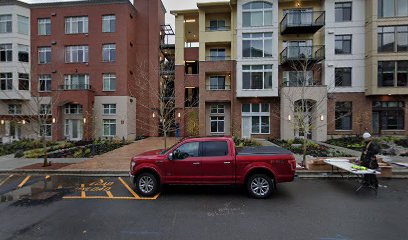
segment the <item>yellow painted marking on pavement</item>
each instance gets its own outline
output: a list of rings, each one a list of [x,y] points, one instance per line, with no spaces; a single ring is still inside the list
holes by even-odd
[[[64,196],[63,199],[106,199],[123,200],[137,200],[136,198],[132,197],[114,197],[98,196],[88,196],[85,198],[84,198],[77,196]]]
[[[27,176],[17,187],[17,189],[22,188],[27,181],[31,178],[31,176]]]
[[[110,191],[106,191],[106,195],[107,194],[109,198],[113,198],[113,196],[111,192]]]
[[[81,198],[86,198],[86,194],[85,191],[81,191]],[[81,188],[84,189],[85,185],[83,184],[81,184]]]
[[[125,181],[120,177],[118,177],[118,178],[128,191],[137,199],[142,199],[132,190],[134,189],[131,189]]]
[[[14,174],[10,175],[1,182],[0,181],[0,186],[1,186],[5,183],[12,177],[15,175],[12,175]]]

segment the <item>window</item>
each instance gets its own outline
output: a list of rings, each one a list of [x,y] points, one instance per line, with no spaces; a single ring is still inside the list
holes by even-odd
[[[352,48],[352,35],[336,35],[335,38],[335,54],[351,54]]]
[[[11,14],[9,15],[0,15],[0,33],[11,33],[12,31],[12,16]]]
[[[385,27],[378,27],[378,52],[399,52],[408,51],[408,26],[389,26]]]
[[[12,90],[13,86],[12,82],[13,80],[13,74],[11,73],[0,73],[0,90]]]
[[[210,51],[210,55],[208,59],[210,61],[220,61],[225,60],[227,59],[226,54],[226,49],[224,48],[211,48]]]
[[[52,124],[50,123],[44,123],[46,124],[42,124],[40,130],[40,134],[41,136],[50,137],[52,136]]]
[[[45,18],[41,19],[38,19],[38,35],[51,35],[51,19],[49,18]]]
[[[29,82],[29,74],[22,73],[18,73],[18,82],[19,90],[29,90],[30,83]]]
[[[29,46],[25,45],[18,44],[18,60],[21,62],[29,62]]]
[[[198,157],[199,155],[199,142],[192,142],[190,143],[186,143],[177,148],[173,153],[176,160],[177,159],[184,159],[190,157]]]
[[[186,61],[185,64],[185,74],[198,74],[199,72],[199,62],[197,61]]]
[[[374,101],[372,110],[373,112],[373,116],[377,116],[374,119],[382,130],[404,130],[404,102],[384,102]]]
[[[338,87],[347,87],[352,85],[352,68],[348,67],[344,68],[335,68],[335,86]]]
[[[65,75],[64,80],[64,90],[75,90],[86,89],[90,89],[89,80],[89,75],[87,74],[76,74],[72,75]]]
[[[11,114],[17,115],[22,114],[22,105],[20,104],[9,104],[8,107],[8,113]]]
[[[0,44],[0,62],[11,62],[12,60],[12,44]]]
[[[112,74],[108,73],[110,74],[103,74],[103,91],[115,91],[116,89],[116,74]]]
[[[283,85],[289,87],[309,86],[311,86],[315,85],[313,77],[313,71],[284,71],[283,76]]]
[[[115,32],[116,30],[116,16],[114,15],[104,15],[106,16],[102,16],[102,31],[105,32]]]
[[[391,17],[404,17],[408,16],[408,0],[378,0],[378,13],[379,17],[384,17],[382,18]]]
[[[185,88],[185,107],[198,107],[199,105],[199,88]]]
[[[51,47],[39,47],[38,50],[38,54],[39,64],[44,64],[51,63]]]
[[[227,142],[223,141],[212,141],[210,142],[201,142],[202,146],[203,156],[211,157],[222,156],[227,156],[228,154],[228,146]]]
[[[69,17],[65,18],[65,33],[67,34],[71,34],[88,33],[88,17],[82,16],[84,17]]]
[[[250,90],[259,89],[257,90],[264,89],[271,89],[272,87],[272,65],[244,65],[242,66],[243,82],[243,89]]]
[[[379,61],[378,64],[378,86],[381,87],[407,87],[408,85],[408,61]]]
[[[257,57],[272,57],[272,33],[246,33],[244,34],[243,35],[243,57],[249,58],[250,57],[254,58]]]
[[[116,60],[116,44],[104,44],[103,47],[103,61],[106,62],[115,62]]]
[[[65,114],[82,114],[83,112],[83,110],[82,105],[78,104],[66,104],[65,107]]]
[[[83,63],[88,62],[88,46],[68,46],[66,47],[65,48],[65,62],[68,63]]]
[[[225,80],[225,76],[210,76],[209,80],[210,82],[210,84],[208,88],[206,89],[213,90],[226,90]]]
[[[222,31],[229,30],[229,28],[227,28],[225,24],[225,20],[210,20],[210,27],[208,28],[207,29],[211,31]]]
[[[272,25],[272,13],[273,9],[272,8],[273,4],[266,2],[251,2],[243,5],[242,8],[243,27],[249,27],[268,26]]]
[[[116,120],[114,119],[104,119],[103,122],[103,136],[116,136]]]
[[[45,115],[50,115],[51,113],[51,105],[49,104],[41,104],[40,107],[40,114]]]
[[[338,130],[352,130],[352,102],[346,101],[348,102],[336,102],[335,105],[335,129]]]
[[[103,104],[103,114],[106,115],[115,115],[116,113],[116,104]]]
[[[352,19],[352,3],[350,2],[336,2],[335,5],[335,21],[338,22],[342,22],[351,21]]]
[[[40,75],[39,78],[39,91],[42,92],[47,92],[51,91],[51,75]]]
[[[224,133],[225,129],[224,130],[225,124],[225,115],[224,117],[225,110],[225,106],[221,104],[216,104],[218,105],[211,105],[210,112],[210,132],[213,134],[219,134]]]
[[[251,133],[254,134],[269,134],[270,130],[270,108],[269,104],[263,103],[259,104],[243,104],[242,107],[242,117],[246,118],[250,118],[251,124]]]
[[[26,35],[30,34],[29,33],[29,18],[27,17],[18,15],[18,33]]]
[[[310,25],[314,24],[313,13],[313,9],[311,8],[305,8],[303,9],[285,9],[283,12],[284,19],[285,23],[285,25],[294,26],[299,26]]]

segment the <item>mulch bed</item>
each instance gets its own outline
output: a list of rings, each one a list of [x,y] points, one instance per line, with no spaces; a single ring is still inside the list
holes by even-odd
[[[45,167],[43,167],[43,163],[38,163],[34,164],[22,167],[16,169],[34,169],[43,170],[41,169],[48,170],[54,170],[59,169],[70,165],[72,164],[66,163],[52,163],[52,165]]]

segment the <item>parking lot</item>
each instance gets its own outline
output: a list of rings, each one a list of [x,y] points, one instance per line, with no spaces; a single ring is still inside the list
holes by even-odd
[[[356,180],[338,179],[305,180],[300,178],[294,182],[278,185],[278,191],[268,200],[258,200],[249,198],[241,187],[225,186],[166,186],[160,195],[150,199],[143,199],[134,192],[128,178],[108,177],[47,176],[0,175],[0,239],[167,239],[287,239],[317,239],[321,240],[338,239],[408,239],[406,224],[408,220],[408,185],[406,180],[382,180],[378,195],[370,191],[355,193]]]

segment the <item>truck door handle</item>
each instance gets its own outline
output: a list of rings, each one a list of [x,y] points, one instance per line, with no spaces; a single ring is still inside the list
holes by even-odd
[[[200,165],[200,162],[194,162],[193,165]]]
[[[225,164],[231,164],[231,162],[227,161],[225,162],[223,163]]]

